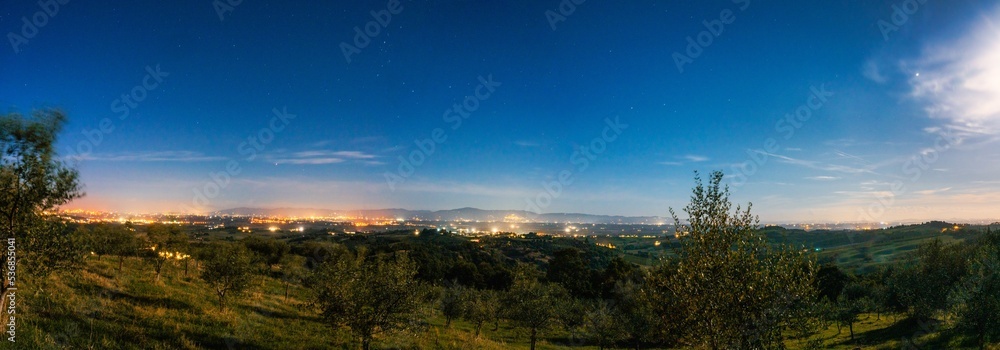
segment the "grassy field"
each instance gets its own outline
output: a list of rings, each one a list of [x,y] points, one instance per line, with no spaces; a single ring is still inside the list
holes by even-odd
[[[284,282],[270,277],[261,277],[252,293],[235,300],[227,310],[219,310],[215,294],[198,276],[199,266],[191,261],[186,275],[182,263],[168,263],[159,279],[155,279],[152,267],[138,258],[127,259],[121,273],[117,271],[117,259],[90,256],[79,270],[50,276],[42,280],[25,280],[18,292],[17,344],[22,348],[66,349],[122,348],[127,349],[194,349],[201,348],[230,349],[293,349],[358,348],[359,343],[346,329],[334,329],[323,323],[314,310],[304,305],[307,296],[302,286],[292,285],[286,302]],[[923,348],[949,348],[970,347],[963,338],[950,335],[948,320],[938,325],[918,324],[901,316],[863,315],[854,327],[855,339],[851,341],[849,329],[831,325],[809,336],[790,339],[787,344],[792,348],[877,349],[899,349],[909,342]],[[484,325],[481,336],[474,337],[474,325],[455,319],[449,328],[435,309],[422,310],[429,322],[414,332],[383,337],[374,344],[376,348],[401,349],[525,349],[529,346],[527,333],[502,322],[495,332],[492,324]],[[822,236],[794,237],[800,240],[810,239],[819,249],[819,257],[861,270],[896,260],[922,243],[937,237],[949,243],[966,239],[961,233],[897,232],[886,230],[839,237]],[[595,349],[569,331],[545,331],[539,344],[540,349]],[[631,255],[630,259],[648,263],[648,259]],[[643,248],[664,250],[664,246]]]

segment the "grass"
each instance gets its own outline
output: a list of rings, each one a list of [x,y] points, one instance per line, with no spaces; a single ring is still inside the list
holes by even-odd
[[[19,347],[35,349],[92,349],[99,348],[146,349],[357,349],[360,343],[347,330],[328,327],[312,309],[301,307],[307,297],[302,286],[292,286],[288,301],[284,301],[284,284],[275,278],[263,277],[252,293],[231,301],[228,309],[220,311],[213,291],[198,278],[198,265],[192,262],[187,276],[180,264],[166,265],[159,280],[155,279],[152,267],[138,259],[127,259],[122,272],[117,272],[117,259],[89,257],[81,269],[37,280],[24,280],[18,292],[18,313],[17,340]],[[875,349],[899,349],[908,341],[923,348],[973,348],[966,338],[949,333],[950,325],[932,326],[895,316],[862,315],[855,327],[855,340],[850,340],[849,330],[831,325],[806,337],[789,339],[787,344],[790,348]],[[480,337],[474,336],[474,325],[455,319],[448,328],[443,318],[433,310],[423,310],[429,323],[421,330],[383,337],[373,344],[377,349],[528,349],[528,333],[503,322],[495,332],[492,324],[484,325]],[[829,247],[819,254],[836,258],[838,262],[862,267],[892,261],[934,236],[890,234],[888,238],[873,238]],[[538,349],[595,349],[564,330],[547,330],[540,334]],[[961,239],[945,235],[941,238],[947,242]]]

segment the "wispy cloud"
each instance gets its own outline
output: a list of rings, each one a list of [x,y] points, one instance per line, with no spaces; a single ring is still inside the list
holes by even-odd
[[[671,166],[681,166],[687,163],[696,163],[705,162],[711,159],[707,157],[698,155],[689,154],[684,156],[674,157],[678,160],[668,161],[660,161],[655,163],[657,164]]]
[[[835,172],[849,174],[858,174],[867,173],[876,174],[872,170],[870,166],[862,167],[858,167],[826,163],[815,161],[799,159],[777,154],[757,150],[756,152],[762,154],[772,157],[777,158],[779,162],[787,164],[800,166],[816,170],[821,170],[827,172]]]
[[[685,155],[683,158],[691,162],[704,162],[709,160],[709,158],[704,156],[696,155]]]
[[[805,178],[809,180],[820,181],[831,181],[840,180],[841,178],[842,177],[828,176],[813,176],[809,177]]]
[[[926,104],[926,110],[931,117],[944,120],[948,128],[967,133],[971,136],[978,134],[1000,134],[1000,64],[1000,30],[995,23],[1000,17],[1000,12],[995,11],[989,19],[985,17],[971,28],[963,38],[927,48],[920,59],[905,64],[912,74],[910,81],[912,96]]]
[[[71,157],[71,159],[77,159],[87,161],[129,162],[202,162],[226,160],[226,157],[214,156],[208,156],[199,152],[187,151],[155,151],[151,152],[108,153],[100,154],[91,154],[80,156],[79,158]]]
[[[948,187],[944,188],[926,190],[916,191],[914,193],[921,195],[933,195],[949,191],[953,188],[951,187]]]
[[[538,143],[533,141],[521,140],[516,140],[518,141],[514,141],[514,144],[521,147],[538,147],[541,145]]]
[[[376,160],[377,156],[367,153],[359,151],[341,151],[319,150],[311,150],[288,153],[282,152],[268,156],[269,161],[278,164],[313,165],[335,164],[350,161],[360,161],[368,165],[378,165],[375,163],[385,164]]]
[[[875,60],[871,59],[866,62],[862,68],[862,75],[866,78],[880,84],[886,83],[887,79],[881,72],[878,64]]]

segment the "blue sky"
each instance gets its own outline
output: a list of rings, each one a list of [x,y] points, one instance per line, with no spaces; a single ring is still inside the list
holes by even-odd
[[[880,1],[823,3],[742,1],[633,1],[625,3],[590,0],[571,7],[571,1],[404,1],[396,5],[382,1],[315,3],[244,2],[220,12],[211,1],[172,3],[141,1],[101,4],[65,3],[52,16],[36,1],[14,1],[0,10],[0,25],[8,42],[0,51],[0,104],[12,112],[59,106],[71,119],[60,140],[60,153],[78,166],[88,195],[69,207],[134,211],[198,211],[242,206],[279,207],[448,209],[463,207],[660,216],[687,203],[694,171],[724,170],[737,202],[751,202],[764,221],[876,221],[997,218],[1000,214],[1000,154],[995,141],[1000,129],[1000,14],[995,1]],[[367,25],[374,35],[346,60],[344,50]],[[424,160],[410,170],[400,159]],[[690,59],[678,69],[678,54]],[[809,120],[786,119],[798,112]],[[620,127],[608,134],[609,120]]]

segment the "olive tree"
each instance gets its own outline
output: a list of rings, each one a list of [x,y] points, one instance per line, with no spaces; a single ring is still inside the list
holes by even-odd
[[[795,324],[795,320],[803,317],[816,297],[814,282],[815,270],[813,261],[800,249],[770,245],[759,229],[759,219],[751,213],[749,204],[745,210],[738,206],[733,210],[729,198],[728,186],[721,185],[723,173],[714,171],[706,187],[698,175],[690,202],[684,210],[689,216],[685,225],[671,208],[680,245],[677,252],[675,270],[667,287],[672,289],[670,294],[678,298],[689,345],[713,348],[765,348],[780,347],[783,337],[782,330]]]
[[[210,285],[218,297],[220,311],[224,310],[230,297],[242,295],[252,286],[254,279],[254,271],[251,253],[242,245],[238,244],[218,242],[209,247],[203,263],[201,278]]]
[[[410,329],[419,323],[419,310],[424,292],[424,288],[415,278],[417,271],[415,264],[405,253],[397,253],[391,256],[369,256],[363,251],[357,254],[345,253],[339,254],[338,259],[326,259],[316,270],[308,283],[313,293],[312,304],[318,308],[324,320],[334,328],[347,327],[359,338],[363,349],[370,349],[372,341],[381,334]]]
[[[29,118],[15,112],[0,117],[0,232],[5,240],[14,239],[21,247],[20,251],[38,258],[25,260],[37,262],[29,271],[37,275],[60,268],[74,266],[73,261],[78,261],[80,242],[66,225],[47,213],[60,205],[83,196],[78,178],[78,171],[59,158],[55,150],[56,139],[66,122],[65,114],[57,110],[46,109],[35,111]],[[3,291],[10,287],[5,279]]]

